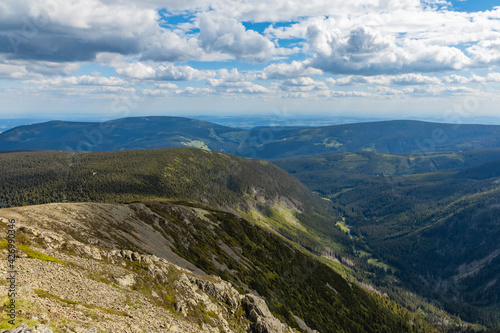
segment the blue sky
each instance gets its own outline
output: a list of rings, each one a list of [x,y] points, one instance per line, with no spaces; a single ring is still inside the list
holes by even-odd
[[[470,1],[472,0],[469,0],[465,1],[451,1],[451,5],[453,9],[458,11],[475,12],[481,11],[492,10],[494,7],[499,5],[500,4],[496,1],[488,0],[478,0]]]
[[[394,118],[426,117],[443,120],[461,118],[467,121],[484,116],[497,117],[500,98],[500,9],[494,1],[403,0],[399,1],[375,0],[311,0],[306,2],[295,0],[254,1],[232,0],[149,0],[141,2],[129,0],[97,0],[79,1],[45,0],[38,2],[26,0],[2,1],[0,23],[0,118],[40,117],[66,119],[88,117],[112,118],[140,115],[238,115],[271,114],[348,116]]]

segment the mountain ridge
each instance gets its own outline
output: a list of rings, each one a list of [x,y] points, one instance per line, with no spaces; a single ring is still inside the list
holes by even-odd
[[[193,147],[230,153],[245,157],[268,159],[290,157],[337,151],[354,151],[367,150],[384,153],[426,155],[444,151],[457,151],[500,147],[500,125],[447,124],[410,120],[396,120],[335,125],[316,127],[259,127],[248,130],[219,125],[201,120],[178,117],[153,116],[124,118],[102,122],[76,122],[54,121],[17,127],[0,134],[0,150],[67,150],[100,151],[165,148]]]

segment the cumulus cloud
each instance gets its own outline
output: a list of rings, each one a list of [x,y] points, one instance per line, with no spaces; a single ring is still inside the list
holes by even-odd
[[[203,71],[195,69],[189,66],[177,66],[170,65],[166,66],[159,66],[156,71],[156,76],[154,77],[158,80],[173,81],[183,81],[202,80],[213,76],[214,75],[213,71]]]
[[[470,63],[470,59],[457,48],[445,46],[429,45],[417,40],[405,40],[401,43],[397,43],[394,37],[390,35],[383,35],[379,32],[371,28],[363,26],[357,26],[348,31],[342,31],[335,27],[332,20],[327,19],[319,24],[309,25],[307,32],[307,37],[312,49],[317,53],[311,62],[311,66],[334,74],[358,74],[371,75],[385,73],[431,72],[449,70],[460,70]]]
[[[25,83],[33,83],[43,85],[60,86],[75,85],[79,85],[112,86],[121,86],[128,85],[128,82],[120,78],[114,77],[105,77],[84,75],[82,76],[60,77],[52,77],[40,80],[29,80]]]
[[[285,80],[281,83],[281,89],[285,91],[300,91],[305,92],[303,91],[323,90],[327,90],[328,88],[325,82],[320,81],[316,81],[309,77],[302,77],[298,78]]]
[[[231,17],[221,16],[212,12],[203,13],[198,16],[198,25],[200,30],[199,39],[201,47],[207,52],[218,52],[231,55],[240,60],[263,62],[270,59],[273,53],[275,46],[271,41],[262,35],[255,31],[246,29],[242,23]]]
[[[496,83],[500,82],[500,73],[496,72],[492,72],[487,74],[486,76],[481,76],[474,74],[468,77],[460,75],[454,74],[447,76],[443,78],[443,82],[454,84],[458,84],[481,83]]]
[[[239,0],[220,0],[211,2],[211,7],[229,17],[235,17],[243,21],[270,22],[280,22],[294,20],[305,17],[320,16],[333,16],[348,13],[363,13],[375,11],[382,11],[402,9],[413,9],[417,8],[424,9],[420,0],[401,0],[397,1],[379,0],[368,1],[364,0],[353,0],[349,1],[341,0],[310,0],[305,2],[300,0],[275,0],[271,1],[263,0],[255,0],[251,1]],[[428,2],[437,2],[433,0]]]
[[[158,88],[165,89],[178,89],[179,87],[175,84],[168,82],[159,82],[155,84]]]
[[[58,63],[60,62],[37,61],[19,60],[12,60],[0,59],[0,76],[5,77],[9,77],[13,79],[23,79],[36,78],[45,75],[70,75],[76,72],[80,68],[80,64],[69,62]]]
[[[199,45],[197,38],[193,37],[180,36],[168,30],[163,30],[161,34],[157,34],[150,36],[145,39],[142,47],[141,56],[141,60],[151,60],[159,62],[168,61],[166,62],[171,62],[187,60],[199,60],[203,58],[203,52]]]
[[[15,84],[40,85],[44,90],[68,95],[86,94],[105,96],[128,91],[145,80],[148,86],[139,88],[146,95],[153,97],[184,95],[212,95],[260,94],[264,96],[311,98],[368,97],[406,94],[439,96],[475,93],[468,85],[500,82],[500,74],[491,71],[500,64],[500,7],[476,13],[455,12],[450,4],[443,0],[351,0],[311,0],[306,2],[297,0],[189,0],[99,0],[77,1],[47,0],[5,0],[0,3],[0,78]],[[114,68],[117,75],[80,75],[79,69],[94,64]],[[187,21],[177,22],[179,17],[188,17]],[[178,18],[169,22],[167,18],[173,15]],[[353,86],[360,86],[358,91],[351,91]],[[173,82],[185,81],[178,86]],[[189,81],[202,81],[190,85]]]
[[[318,69],[306,66],[303,62],[293,61],[290,63],[282,63],[272,64],[263,69],[262,79],[286,79],[302,77],[316,75],[320,75],[324,72]]]
[[[164,2],[153,0],[138,2],[129,0],[49,1],[9,0],[3,2],[0,14],[0,53],[8,54],[11,59],[21,59],[66,62],[94,61],[99,54],[104,52],[139,56],[142,61],[172,62],[191,60],[219,60],[236,59],[241,61],[264,62],[277,55],[285,58],[300,51],[300,47],[277,48],[269,38],[298,38],[306,40],[303,51],[314,56],[312,63],[315,68],[333,73],[355,74],[400,73],[416,71],[426,72],[463,69],[469,66],[484,66],[498,63],[500,39],[499,24],[500,9],[476,13],[459,13],[448,10],[434,10],[446,4],[440,0],[368,1],[314,0],[304,3],[297,0],[263,1],[206,0],[186,1],[168,0]],[[157,9],[164,7],[172,12],[189,13],[194,19],[189,25],[198,30],[189,32],[184,29],[169,29],[161,26]],[[265,35],[244,27],[243,21],[270,22]],[[275,29],[271,22],[283,22],[288,20],[297,21]],[[465,43],[473,43],[465,53],[458,46]]]
[[[212,71],[204,71],[195,69],[189,66],[181,66],[167,65],[153,66],[139,62],[131,63],[119,65],[116,72],[120,75],[135,79],[148,79],[162,81],[184,81],[201,80],[212,77],[216,74]]]
[[[403,74],[391,76],[384,75],[370,76],[353,75],[340,78],[336,80],[332,79],[329,81],[331,84],[342,85],[375,84],[380,85],[418,85],[439,84],[443,83],[441,79],[437,77],[423,75],[421,74],[410,73],[408,74]]]
[[[153,8],[147,9],[140,9],[133,6],[125,6],[119,3],[105,4],[97,0],[83,1],[35,1],[22,0],[4,2],[2,22],[0,26],[0,53],[9,54],[11,58],[53,61],[85,61],[94,60],[97,52],[114,52],[124,54],[134,54],[139,52],[141,48],[140,36],[150,35],[154,28],[153,24],[157,14]]]
[[[81,1],[50,1],[50,5],[40,1],[19,0],[3,2],[0,24],[0,53],[8,54],[11,58],[62,62],[67,61],[94,61],[99,53],[105,52],[126,55],[139,55],[143,60],[166,61],[175,61],[213,59],[217,54],[220,60],[231,58],[249,61],[266,61],[273,55],[274,44],[265,37],[254,31],[245,29],[240,21],[211,12],[200,12],[195,23],[201,32],[187,34],[183,30],[163,28],[159,23],[158,5],[130,2],[97,0]]]
[[[207,86],[212,92],[223,93],[242,93],[246,94],[269,93],[269,89],[261,85],[256,84],[250,81],[244,74],[240,73],[235,69],[228,71],[224,69],[224,70],[219,71],[217,78],[211,78],[207,80]]]

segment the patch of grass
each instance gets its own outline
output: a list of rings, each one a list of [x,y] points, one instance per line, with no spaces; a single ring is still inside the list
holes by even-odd
[[[207,315],[212,318],[217,319],[218,319],[218,317],[215,311],[211,310],[213,311],[207,311]]]
[[[344,232],[348,234],[350,233],[350,229],[347,226],[344,221],[338,221],[336,224],[337,228],[338,227]]]
[[[39,320],[35,320],[31,319],[32,317],[32,313],[33,305],[27,301],[22,299],[16,299],[16,306],[17,310],[22,310],[23,312],[17,314],[14,326],[7,322],[12,319],[7,316],[7,312],[5,306],[7,302],[8,298],[4,297],[0,304],[3,304],[1,313],[0,318],[0,330],[5,329],[12,329],[16,327],[21,323],[26,323],[30,327],[34,326],[41,323]]]
[[[185,142],[181,142],[181,144],[186,146],[189,147],[203,149],[209,151],[211,151],[210,150],[206,143],[200,140],[194,140],[186,139],[189,141]]]
[[[18,249],[19,249],[23,251],[29,258],[36,259],[44,261],[53,262],[64,265],[66,263],[65,262],[56,258],[52,256],[41,253],[30,248],[29,246],[20,244],[22,245],[17,245]]]
[[[397,272],[397,269],[378,260],[378,259],[377,259],[372,258],[368,259],[368,264],[378,267],[382,268],[387,271]]]
[[[108,278],[101,275],[97,273],[92,273],[86,276],[88,277],[88,278],[93,280],[99,282],[112,286],[116,288],[120,288]]]
[[[367,257],[365,258],[370,258],[371,256],[372,255],[368,252],[361,250],[356,250],[355,253],[357,257],[363,258]]]

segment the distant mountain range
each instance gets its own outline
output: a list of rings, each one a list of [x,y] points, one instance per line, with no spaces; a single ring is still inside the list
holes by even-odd
[[[142,149],[192,147],[229,153],[245,157],[269,159],[290,157],[337,151],[369,151],[393,154],[411,154],[420,156],[442,151],[464,151],[483,148],[493,148],[500,147],[500,125],[464,125],[433,123],[419,121],[403,120],[348,124],[318,127],[259,127],[248,130],[224,126],[204,121],[178,117],[137,117],[119,119],[106,122],[77,122],[55,121],[17,127],[0,134],[0,150],[64,150],[105,151]]]

